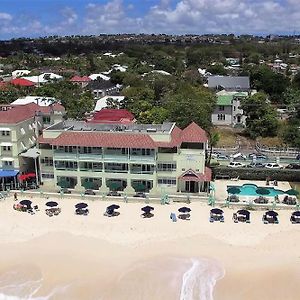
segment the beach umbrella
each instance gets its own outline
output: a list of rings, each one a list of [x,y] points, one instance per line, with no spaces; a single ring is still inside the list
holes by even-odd
[[[291,189],[285,192],[285,193],[291,196],[298,196],[299,194],[299,192],[298,191],[294,189]]]
[[[296,211],[292,213],[293,216],[300,217],[300,211]]]
[[[250,215],[250,212],[248,210],[242,209],[240,210],[239,211],[238,209],[237,214],[243,215],[247,217],[251,216]]]
[[[58,205],[58,203],[54,201],[50,201],[46,203],[46,206],[51,207],[59,206]]]
[[[177,210],[182,213],[190,212],[192,210],[190,208],[186,207],[182,207]]]
[[[213,214],[217,214],[219,215],[223,214],[223,210],[216,208],[213,209],[212,208],[210,212]]]
[[[154,208],[150,206],[146,206],[142,208],[141,209],[141,210],[147,213],[148,213],[153,210],[154,210]]]
[[[28,208],[30,208],[32,203],[32,201],[28,200],[22,200],[21,199],[20,204],[26,206]]]
[[[75,205],[75,208],[78,209],[83,209],[87,207],[88,205],[88,204],[81,202],[83,203],[79,203]]]
[[[228,193],[231,194],[238,194],[242,191],[237,187],[229,187],[227,190]]]
[[[270,191],[266,188],[260,187],[262,188],[257,188],[256,191],[257,194],[262,195],[266,195],[270,194]]]
[[[274,211],[268,211],[267,210],[266,215],[273,217],[279,216],[278,215],[278,213]]]
[[[107,210],[114,210],[120,208],[120,206],[118,205],[113,204],[109,206],[108,205]]]

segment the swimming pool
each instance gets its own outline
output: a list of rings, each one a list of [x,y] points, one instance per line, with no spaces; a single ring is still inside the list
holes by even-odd
[[[257,194],[256,191],[260,187],[254,184],[245,184],[241,186],[230,186],[232,185],[227,186],[227,189],[231,187],[234,187],[239,188],[241,192],[236,195],[247,196],[258,196],[261,194]],[[274,197],[278,195],[282,195],[286,193],[282,190],[276,189],[273,187],[263,187],[270,191],[270,193],[266,195],[263,195],[269,197]]]

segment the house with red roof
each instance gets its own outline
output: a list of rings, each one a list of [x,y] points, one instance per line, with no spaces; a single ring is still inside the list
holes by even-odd
[[[132,122],[121,122],[122,118],[130,119],[134,118],[127,110],[112,114],[111,110],[104,110],[93,122],[67,120],[53,125],[44,130],[42,135],[39,139],[39,150],[41,154],[41,171],[43,184],[49,189],[58,190],[62,188],[68,188],[81,193],[86,189],[91,189],[105,193],[116,190],[130,196],[140,191],[159,197],[166,194],[170,195],[181,194],[185,195],[193,194],[206,196],[211,178],[211,170],[205,166],[205,162],[208,139],[206,132],[195,123],[191,124],[183,129],[178,128],[175,123],[166,122],[162,124],[139,124]]]
[[[77,75],[73,76],[70,80],[71,82],[80,86],[83,88],[87,86],[91,80],[88,76],[80,76]]]
[[[17,79],[13,79],[10,81],[10,85],[11,84],[15,86],[26,87],[35,87],[35,83],[32,82],[32,81],[22,78],[15,78]]]
[[[94,114],[91,119],[88,120],[88,122],[93,123],[101,123],[114,124],[112,123],[119,124],[127,124],[132,123],[136,121],[134,116],[132,113],[125,109],[108,109],[104,108],[106,109],[102,109]]]

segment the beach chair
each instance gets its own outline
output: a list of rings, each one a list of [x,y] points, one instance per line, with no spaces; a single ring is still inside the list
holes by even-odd
[[[239,222],[238,217],[236,213],[233,213],[233,219],[234,223],[238,223]]]
[[[238,176],[234,178],[230,178],[231,181],[238,181],[239,180],[239,176]]]
[[[175,213],[171,213],[170,216],[170,220],[171,218],[172,222],[177,222],[177,218]]]

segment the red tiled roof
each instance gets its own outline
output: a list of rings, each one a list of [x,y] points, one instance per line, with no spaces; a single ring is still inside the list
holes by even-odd
[[[207,167],[205,167],[205,169],[204,174],[198,173],[197,173],[191,169],[188,170],[182,174],[179,178],[185,181],[206,182],[211,181],[212,175],[211,169]]]
[[[43,113],[49,114],[52,111],[50,110],[57,111],[65,111],[64,105],[63,107],[62,105],[58,103],[55,103],[51,106],[38,106],[37,104],[37,111],[39,111]]]
[[[51,144],[54,139],[55,138],[44,138],[42,135],[38,137],[38,143],[43,144]]]
[[[76,75],[69,80],[72,82],[88,82],[92,80],[87,76],[81,76],[83,77]]]
[[[171,134],[171,141],[169,142],[156,142],[157,147],[166,148],[171,148],[175,147],[180,146],[182,141],[181,142],[181,137],[182,131],[179,127],[175,126],[172,131]]]
[[[78,146],[101,147],[124,148],[132,148],[153,149],[157,147],[154,142],[150,136],[145,134],[122,133],[98,132],[65,132],[53,140],[52,145],[59,146],[59,145],[66,146]]]
[[[88,122],[95,123],[129,123],[133,122],[134,118],[134,116],[132,113],[125,109],[101,109],[100,111],[96,112],[93,116],[93,118]]]
[[[14,85],[27,87],[31,86],[35,86],[36,85],[32,82],[26,79],[22,78],[17,78],[10,81],[10,83]]]
[[[181,135],[182,142],[195,143],[200,143],[207,142],[208,139],[207,136],[206,132],[194,122],[193,122],[185,128],[182,132],[182,137]]]
[[[11,108],[6,111],[0,111],[0,123],[4,123],[11,124],[18,123],[34,117],[35,116],[36,108],[37,104],[29,103],[31,104],[24,105],[12,106]]]

